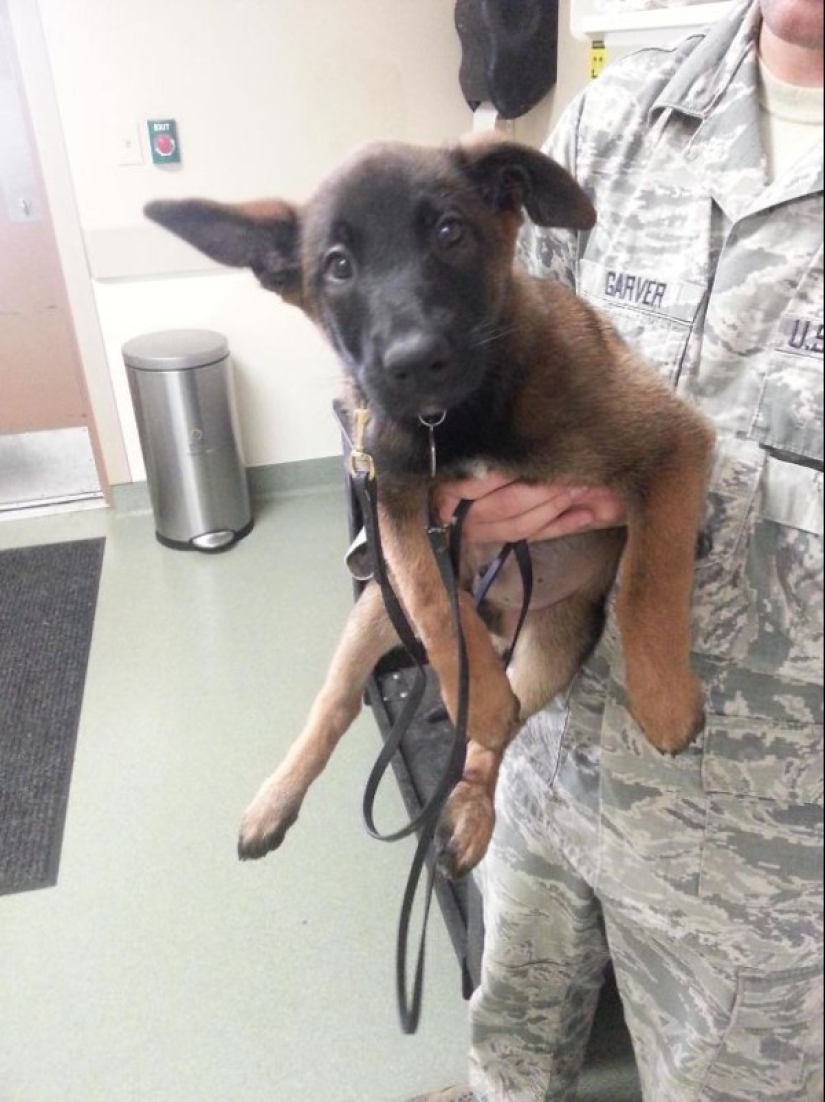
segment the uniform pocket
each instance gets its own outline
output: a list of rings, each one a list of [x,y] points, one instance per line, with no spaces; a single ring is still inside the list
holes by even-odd
[[[804,316],[788,314],[781,319],[773,341],[773,348],[749,435],[780,459],[823,471],[823,323]]]
[[[743,972],[739,977],[731,1021],[725,1040],[704,1084],[704,1090],[713,1095],[748,1102],[765,1099],[775,1102],[795,1102],[822,1097],[821,1069],[822,973],[821,966],[808,969],[767,973]]]
[[[790,913],[815,916],[822,908],[823,817],[823,725],[780,726],[770,720],[755,718],[708,716],[702,763],[702,784],[706,797],[706,826],[700,867],[699,894],[731,914],[758,926],[765,937]]]
[[[809,685],[822,683],[823,604],[822,547],[823,474],[802,464],[776,457],[755,441],[721,437],[708,492],[704,528],[709,537],[710,553],[697,563],[693,616],[694,648],[697,654],[736,664],[748,675],[759,674]],[[780,710],[763,714],[782,715]]]
[[[749,669],[798,682],[821,685],[823,666],[823,475],[805,466],[767,455],[749,527],[743,579],[751,595],[750,635],[746,642],[745,661]]]

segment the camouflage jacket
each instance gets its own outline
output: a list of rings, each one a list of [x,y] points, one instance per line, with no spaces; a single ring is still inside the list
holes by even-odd
[[[582,236],[531,228],[522,239],[522,255],[535,275],[562,279],[609,316],[619,331],[714,420],[719,435],[705,518],[712,551],[698,564],[694,604],[696,666],[707,687],[709,712],[724,717],[760,717],[793,729],[797,749],[819,761],[818,775],[805,781],[806,795],[821,795],[823,631],[823,156],[821,146],[804,153],[791,171],[769,185],[759,126],[757,91],[757,13],[751,3],[739,5],[723,21],[669,48],[644,49],[610,67],[569,107],[546,150],[569,169],[594,199],[599,218],[594,230]]]
[[[522,240],[522,255],[536,276],[564,279],[608,317],[683,396],[708,412],[719,432],[704,521],[709,551],[697,564],[693,603],[693,664],[705,687],[707,722],[701,739],[675,759],[663,758],[648,746],[626,709],[621,649],[612,615],[599,647],[568,693],[526,724],[505,759],[499,788],[501,809],[518,808],[519,829],[541,840],[548,832],[599,894],[702,951],[714,943],[726,961],[741,967],[821,967],[823,795],[823,157],[821,147],[807,151],[789,172],[769,184],[758,116],[757,11],[743,3],[722,21],[670,48],[644,49],[606,69],[570,107],[547,147],[592,194],[599,222],[588,234],[529,229]]]

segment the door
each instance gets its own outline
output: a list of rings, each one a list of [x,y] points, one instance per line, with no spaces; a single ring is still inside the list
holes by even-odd
[[[55,240],[12,39],[5,0],[0,0],[0,509],[102,497],[95,463],[90,410]]]

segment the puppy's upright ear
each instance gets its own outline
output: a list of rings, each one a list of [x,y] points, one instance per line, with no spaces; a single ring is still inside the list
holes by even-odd
[[[596,212],[588,196],[569,173],[553,160],[534,148],[501,138],[494,134],[471,135],[457,147],[456,154],[463,170],[471,179],[483,199],[497,211],[518,213],[523,209],[536,225],[584,230],[592,228],[596,220]]]
[[[293,305],[301,305],[300,220],[297,210],[289,204],[276,201],[262,201],[231,205],[200,199],[183,200],[160,200],[149,203],[143,210],[147,217],[183,239],[217,262],[234,267],[249,267],[264,287],[277,293]]]

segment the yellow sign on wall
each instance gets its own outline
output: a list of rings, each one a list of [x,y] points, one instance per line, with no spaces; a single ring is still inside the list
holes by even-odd
[[[605,43],[600,40],[592,40],[590,46],[590,73],[591,79],[595,79],[599,75],[607,60],[607,53]]]

